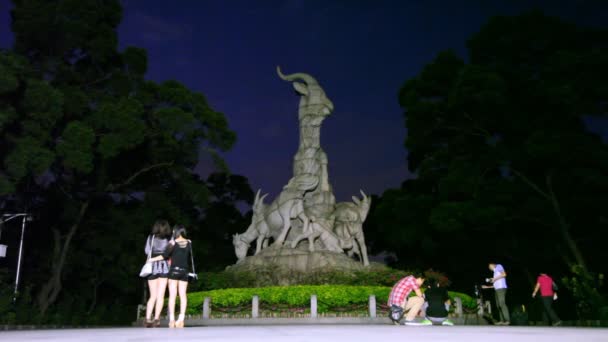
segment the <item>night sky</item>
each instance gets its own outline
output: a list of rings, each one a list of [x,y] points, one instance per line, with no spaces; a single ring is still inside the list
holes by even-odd
[[[324,121],[321,142],[329,158],[330,179],[338,200],[347,200],[361,188],[370,193],[378,194],[412,176],[407,169],[407,153],[403,144],[407,132],[397,98],[398,89],[408,79],[415,76],[440,50],[453,49],[465,58],[465,42],[493,15],[512,15],[537,7],[549,14],[590,26],[607,25],[608,16],[606,1],[555,1],[485,0],[441,1],[273,0],[220,0],[210,1],[124,0],[124,20],[119,29],[120,47],[133,46],[146,48],[149,59],[148,78],[157,81],[174,79],[206,95],[212,107],[225,114],[238,139],[233,149],[224,155],[232,172],[248,177],[253,188],[261,188],[274,197],[291,176],[291,163],[298,144],[297,98],[289,84],[276,77],[275,66],[280,65],[285,73],[306,72],[316,77],[335,106],[335,112]],[[11,47],[9,0],[0,0],[0,48]],[[210,170],[208,156],[202,156],[197,170],[205,176]],[[606,132],[607,120],[595,120],[589,125],[596,131]]]

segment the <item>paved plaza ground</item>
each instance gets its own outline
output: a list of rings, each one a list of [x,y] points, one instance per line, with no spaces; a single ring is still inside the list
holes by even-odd
[[[497,342],[552,342],[563,341],[608,342],[608,328],[577,328],[519,327],[463,326],[446,327],[438,326],[413,327],[409,326],[372,325],[282,326],[237,326],[195,327],[179,329],[155,328],[157,329],[131,328],[84,329],[12,331],[0,331],[0,341],[50,341],[85,342],[110,341],[114,342],[125,341],[142,341],[146,342],[157,341],[239,341],[248,342],[259,341],[272,342],[276,341],[287,342],[347,342],[362,341],[385,342],[399,341],[424,342],[436,341]]]

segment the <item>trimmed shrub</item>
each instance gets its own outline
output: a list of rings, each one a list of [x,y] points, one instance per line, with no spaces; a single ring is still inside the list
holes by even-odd
[[[297,285],[346,285],[369,286],[392,286],[400,279],[412,273],[411,272],[391,269],[387,267],[374,267],[369,270],[350,272],[336,271],[295,274],[290,274],[290,279],[297,279]],[[209,272],[199,274],[198,290],[205,291],[230,288],[245,288],[274,286],[278,285],[275,272],[271,269],[263,269],[253,272],[237,272],[228,270],[221,272]]]
[[[378,305],[382,308],[387,302],[391,287],[387,286],[360,286],[338,285],[300,285],[296,286],[278,286],[254,288],[242,288],[222,289],[188,293],[188,314],[199,315],[202,310],[202,304],[205,297],[210,297],[214,308],[248,307],[254,295],[258,296],[261,304],[304,308],[308,308],[310,304],[310,295],[317,294],[318,306],[319,313],[325,312],[344,311],[350,307],[357,311],[356,307],[362,308],[366,306],[370,295],[375,295]],[[463,293],[449,292],[450,297],[460,297],[465,308],[473,310],[476,306],[476,300]]]

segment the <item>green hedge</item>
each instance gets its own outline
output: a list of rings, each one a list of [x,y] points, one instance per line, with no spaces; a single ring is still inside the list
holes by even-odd
[[[199,274],[199,281],[195,289],[202,291],[217,290],[215,289],[262,287],[275,286],[281,284],[280,279],[288,278],[295,279],[294,285],[335,285],[380,286],[392,286],[400,279],[412,273],[411,272],[376,266],[364,271],[342,272],[344,271],[329,271],[306,273],[301,273],[293,272],[287,277],[271,267],[267,268],[261,268],[253,272],[239,271],[205,272]]]
[[[280,305],[286,305],[294,307],[308,307],[310,303],[310,295],[317,294],[319,312],[329,312],[336,308],[342,308],[354,305],[366,305],[370,295],[375,295],[379,305],[387,302],[391,287],[385,286],[361,286],[339,285],[300,285],[296,286],[277,286],[257,288],[243,288],[223,289],[188,293],[188,314],[196,315],[201,313],[204,297],[211,297],[212,306],[224,308],[249,305],[254,295],[258,296],[261,304]],[[465,308],[473,310],[476,306],[476,300],[467,295],[455,292],[449,292],[451,298],[460,297]]]

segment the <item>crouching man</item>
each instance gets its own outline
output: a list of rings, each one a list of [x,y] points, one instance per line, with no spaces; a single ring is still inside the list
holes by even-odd
[[[426,319],[419,321],[416,318],[425,302],[423,295],[420,288],[424,282],[424,276],[415,274],[405,277],[398,281],[393,287],[389,296],[388,304],[389,308],[398,307],[402,309],[406,314],[405,320],[403,324],[408,325],[432,325],[432,322]],[[408,297],[413,290],[417,296]],[[398,318],[396,321],[394,316],[393,319],[394,322],[398,323]]]

